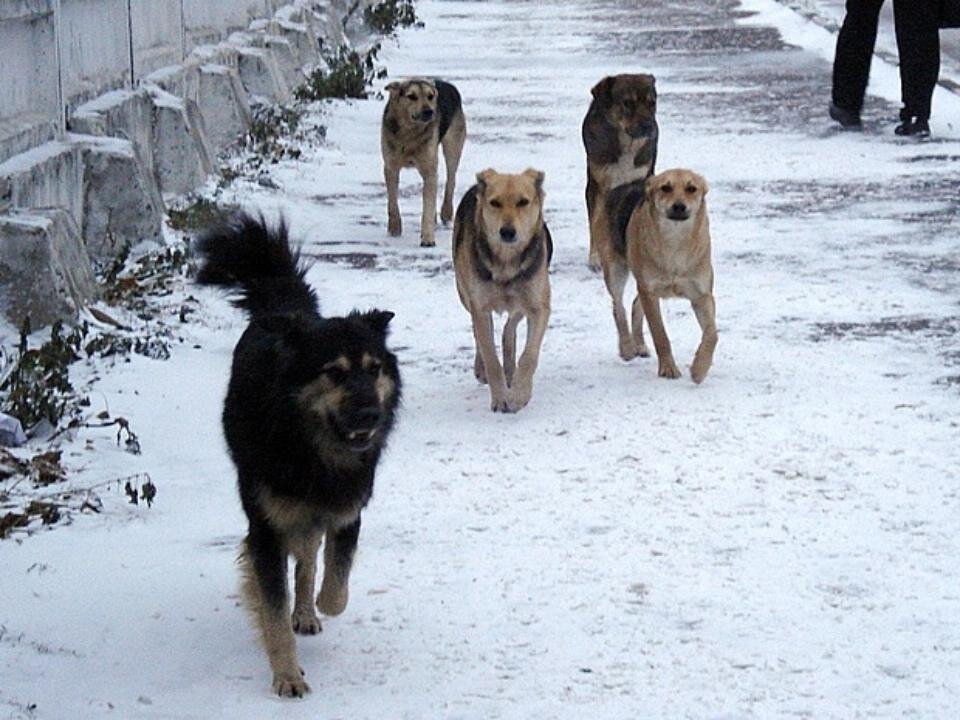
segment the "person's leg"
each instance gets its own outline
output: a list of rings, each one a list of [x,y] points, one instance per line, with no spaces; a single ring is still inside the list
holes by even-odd
[[[896,33],[900,62],[901,91],[904,108],[901,112],[901,119],[905,121],[897,129],[897,134],[929,134],[927,122],[930,116],[932,95],[939,77],[940,55],[938,17],[939,5],[938,0],[894,0]]]
[[[864,99],[877,32],[880,11],[884,0],[847,0],[844,22],[838,35],[833,74],[831,115],[844,125],[859,124],[859,115]],[[835,113],[834,108],[842,112]]]

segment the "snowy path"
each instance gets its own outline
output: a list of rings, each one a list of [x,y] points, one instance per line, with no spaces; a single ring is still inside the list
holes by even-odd
[[[425,0],[417,4],[426,29],[408,32],[382,56],[392,75],[435,73],[457,83],[465,99],[469,133],[457,197],[482,168],[545,170],[548,216],[555,240],[554,309],[530,406],[514,417],[489,413],[487,391],[473,380],[470,325],[453,289],[447,229],[433,251],[416,247],[419,185],[413,173],[401,176],[404,238],[387,240],[379,156],[379,101],[338,106],[325,118],[331,147],[277,167],[278,192],[241,184],[237,199],[266,211],[284,207],[317,263],[310,276],[328,313],[375,305],[395,310],[394,339],[408,387],[403,414],[366,515],[348,610],[318,637],[299,639],[301,661],[316,692],[302,702],[271,698],[267,663],[236,600],[235,549],[244,527],[218,421],[232,347],[244,322],[220,297],[204,293],[204,316],[169,363],[137,358],[106,371],[100,386],[114,413],[130,416],[145,448],[136,464],[101,438],[95,455],[78,448],[69,461],[95,479],[148,470],[161,493],[151,512],[122,508],[0,549],[0,717],[459,719],[605,718],[949,718],[960,697],[960,466],[958,184],[960,140],[897,143],[886,124],[856,135],[835,133],[826,119],[829,67],[813,53],[785,46],[762,14],[741,25],[724,2],[448,2]],[[584,160],[578,130],[594,82],[609,72],[653,71],[660,87],[660,168],[690,165],[710,180],[720,342],[714,369],[704,385],[657,379],[654,360],[620,362],[603,282],[585,268]],[[667,305],[666,324],[684,372],[698,340],[694,316],[679,302]],[[940,138],[960,126],[960,100],[940,99]],[[789,33],[822,43],[821,30],[791,25]],[[749,6],[783,19],[775,2],[750,0]]]

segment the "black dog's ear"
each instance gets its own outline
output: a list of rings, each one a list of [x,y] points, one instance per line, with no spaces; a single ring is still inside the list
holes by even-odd
[[[600,101],[608,104],[612,102],[612,91],[616,78],[612,76],[608,76],[604,78],[593,87],[591,91],[593,97]]]
[[[372,310],[358,315],[358,319],[372,329],[383,335],[387,333],[389,323],[395,316],[394,312],[381,310]]]

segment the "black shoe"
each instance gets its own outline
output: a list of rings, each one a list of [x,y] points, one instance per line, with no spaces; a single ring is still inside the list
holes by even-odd
[[[895,134],[899,136],[910,136],[920,138],[926,138],[930,136],[930,128],[927,120],[918,118],[913,118],[905,120],[895,128]]]
[[[859,128],[861,125],[861,119],[859,113],[842,108],[834,103],[831,103],[829,107],[829,116],[840,124],[844,128]]]

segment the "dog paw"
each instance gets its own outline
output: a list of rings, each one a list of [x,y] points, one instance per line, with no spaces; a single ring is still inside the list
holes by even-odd
[[[402,235],[402,221],[400,217],[388,217],[388,235],[395,237]]]
[[[691,378],[694,383],[701,384],[706,377],[710,368],[710,362],[695,360],[690,368]]]
[[[596,272],[600,272],[602,269],[602,265],[599,253],[591,252],[588,258],[588,266],[591,271]]]
[[[322,631],[321,622],[314,612],[312,608],[294,610],[292,617],[292,627],[295,633],[306,635],[316,635]]]
[[[317,598],[317,606],[322,613],[328,616],[336,616],[341,614],[345,609],[348,603],[348,597],[349,595],[347,586],[333,583],[328,583],[325,581]]]
[[[474,366],[474,375],[478,382],[485,385],[488,384],[488,380],[485,366],[479,353],[475,355]]]
[[[445,201],[441,208],[440,216],[441,222],[445,225],[449,224],[453,218],[453,208],[452,203],[446,203]]]
[[[514,411],[510,409],[508,398],[505,395],[501,396],[491,396],[491,410],[495,412],[509,413]]]
[[[273,682],[273,689],[280,697],[293,698],[300,698],[311,692],[310,687],[303,678],[302,671],[296,676],[289,673],[278,673],[274,675]]]
[[[658,376],[670,379],[675,379],[681,377],[681,372],[672,357],[659,360],[658,371]]]
[[[532,392],[531,388],[518,388],[511,389],[506,400],[507,408],[506,412],[514,413],[519,411],[527,405],[531,398]]]
[[[421,238],[420,245],[422,247],[435,247],[436,244],[433,238],[426,239],[428,238]]]
[[[637,353],[639,357],[644,358],[648,358],[651,354],[649,349],[644,343],[640,343],[637,348]]]
[[[632,339],[628,339],[624,340],[621,340],[619,344],[619,356],[625,361],[629,361],[638,356],[639,351],[635,343]]]

